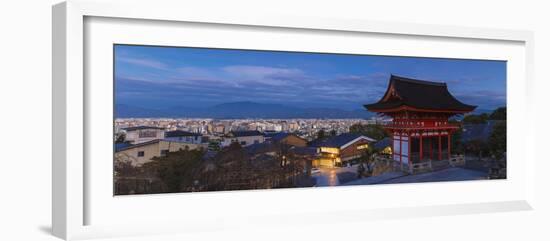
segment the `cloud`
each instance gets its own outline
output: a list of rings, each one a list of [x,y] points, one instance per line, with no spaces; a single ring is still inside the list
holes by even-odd
[[[345,106],[351,108],[361,108],[362,104],[377,102],[386,90],[390,73],[377,72],[363,75],[347,74],[333,74],[329,76],[313,76],[301,69],[251,65],[230,65],[219,67],[207,67],[185,66],[177,68],[169,68],[165,71],[135,76],[118,76],[120,80],[117,84],[117,92],[120,98],[127,99],[139,98],[139,93],[144,93],[144,98],[153,98],[171,105],[203,105],[207,103],[239,101],[245,100],[272,103],[306,103],[323,106]],[[468,104],[477,105],[481,108],[486,109],[504,105],[506,101],[506,91],[482,90],[471,91],[467,89],[458,88],[451,92],[460,100]],[[161,64],[157,68],[168,67]]]
[[[148,59],[143,58],[127,57],[117,57],[116,60],[122,62],[134,65],[145,67],[162,70],[168,70],[168,66],[166,64],[159,61]]]
[[[243,65],[238,65],[234,66],[227,66],[222,68],[225,73],[231,77],[231,80],[241,83],[252,83],[256,82],[261,84],[277,86],[297,84],[296,81],[306,81],[310,79],[302,70],[294,68],[280,68],[263,66]]]
[[[178,79],[208,79],[210,80],[218,78],[212,69],[198,67],[188,66],[184,66],[186,67],[181,67],[176,69],[176,74]]]
[[[475,105],[482,109],[492,109],[506,105],[506,92],[489,90],[479,90],[475,91],[461,92],[456,92],[454,95],[455,97],[466,104]]]

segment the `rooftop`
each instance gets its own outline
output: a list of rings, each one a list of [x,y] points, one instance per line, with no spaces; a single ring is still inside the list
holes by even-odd
[[[232,136],[237,137],[254,136],[262,136],[262,133],[258,131],[232,131],[231,134]]]
[[[302,139],[302,138],[294,134],[285,132],[280,132],[271,136],[271,141],[276,142],[277,142],[281,141],[290,136],[294,136],[298,138]]]
[[[155,139],[157,140],[146,141],[148,142],[143,142],[138,144],[122,145],[124,143],[119,143],[115,144],[115,152],[123,151],[126,150],[138,147],[145,146],[158,143],[162,140],[158,139]]]
[[[136,126],[134,127],[121,128],[123,129],[121,130],[130,131],[140,130],[151,129],[164,130],[164,128],[149,126]]]
[[[201,136],[201,134],[197,133],[188,132],[186,131],[176,130],[174,131],[169,131],[165,133],[165,137],[175,137],[192,136]]]
[[[326,139],[322,140],[317,140],[310,143],[310,146],[321,147],[334,147],[339,148],[359,138],[362,138],[372,142],[376,141],[373,139],[360,134],[350,133],[345,133],[336,136],[330,137]]]
[[[465,104],[455,98],[448,90],[446,83],[420,80],[391,75],[388,87],[383,97],[376,103],[363,105],[364,107],[370,111],[377,112],[390,112],[399,110],[403,107],[415,108],[415,109],[447,112],[456,113],[454,112],[462,113],[469,112],[475,109],[476,106]]]

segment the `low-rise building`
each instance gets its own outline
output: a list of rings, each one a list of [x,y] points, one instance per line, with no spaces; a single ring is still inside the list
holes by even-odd
[[[177,130],[173,131],[165,132],[165,140],[172,141],[188,143],[197,144],[201,144],[203,141],[202,135],[198,133],[194,133],[180,130]]]
[[[276,133],[269,135],[265,137],[269,137],[269,141],[277,144],[281,144],[300,147],[306,147],[307,145],[307,140],[304,139],[296,135],[291,133],[279,132],[280,133]]]
[[[232,131],[227,135],[222,143],[222,146],[229,146],[231,143],[236,142],[240,144],[241,146],[245,147],[254,144],[262,143],[266,140],[265,139],[261,132],[257,131]]]
[[[375,142],[375,140],[369,137],[358,134],[349,133],[345,133],[340,135],[327,138],[328,139],[316,141],[309,144],[311,146],[316,147],[320,157],[313,161],[313,166],[316,167],[322,166],[329,167],[341,166],[346,163],[356,159],[360,158],[364,151],[371,143]]]
[[[138,144],[154,140],[163,139],[165,134],[163,128],[148,126],[138,126],[134,127],[129,127],[120,129],[125,133],[125,142],[132,144]]]
[[[174,152],[187,149],[190,150],[199,149],[201,148],[206,149],[208,145],[200,144],[193,144],[181,142],[177,142],[165,140],[151,140],[153,141],[138,143],[140,144],[126,145],[115,145],[115,161],[126,161],[130,162],[133,166],[140,166],[148,162],[152,161],[152,158],[157,157],[161,157],[166,155],[170,152]]]

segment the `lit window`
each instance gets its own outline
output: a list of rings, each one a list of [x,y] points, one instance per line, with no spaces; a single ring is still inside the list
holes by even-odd
[[[368,144],[361,144],[363,145],[358,145],[357,148],[359,150],[363,149],[367,149],[368,148]]]

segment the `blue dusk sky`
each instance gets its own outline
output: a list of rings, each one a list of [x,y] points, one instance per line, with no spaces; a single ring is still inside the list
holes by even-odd
[[[362,105],[378,101],[386,90],[390,74],[411,78],[440,82],[446,82],[451,93],[458,99],[466,104],[477,105],[479,109],[491,110],[506,104],[506,61],[471,60],[357,55],[264,51],[236,50],[193,48],[115,45],[115,103],[137,107],[159,109],[178,107],[206,107],[224,103],[247,101],[262,103],[281,104],[296,107],[326,107],[350,110],[363,109]]]

